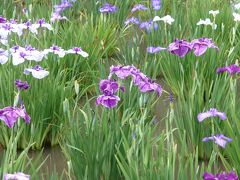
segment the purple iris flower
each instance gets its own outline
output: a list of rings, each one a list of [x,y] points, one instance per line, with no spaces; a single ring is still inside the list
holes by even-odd
[[[113,74],[116,74],[117,77],[121,79],[124,79],[130,76],[134,79],[133,80],[134,85],[138,86],[141,92],[149,92],[156,91],[159,97],[160,95],[161,97],[162,90],[161,86],[150,79],[148,77],[135,67],[133,66],[112,66],[110,69],[110,73],[109,77],[110,79]]]
[[[157,47],[149,47],[148,46],[147,51],[152,54],[157,53],[161,51],[166,50],[166,48],[163,48],[159,46]]]
[[[140,82],[138,88],[139,86],[139,90],[142,92],[151,92],[156,91],[159,97],[160,95],[161,97],[162,91],[162,89],[160,85],[154,82],[149,80],[150,81],[144,81],[144,80]]]
[[[200,113],[199,113],[197,117],[199,122],[201,122],[205,119],[210,117],[214,117],[218,116],[221,120],[226,120],[227,118],[226,114],[224,112],[220,112],[216,109],[214,108],[210,108],[210,110],[206,112]]]
[[[131,75],[131,71],[135,70],[134,69],[134,67],[132,66],[112,66],[110,67],[110,71],[109,80],[113,74],[116,74],[118,78],[123,79],[124,79],[130,75]]]
[[[1,16],[0,17],[0,23],[6,23],[6,18],[5,18]]]
[[[14,124],[20,117],[24,119],[26,123],[30,123],[30,117],[27,113],[25,109],[25,108],[12,107],[8,106],[9,107],[6,107],[2,109],[0,109],[0,120],[4,121],[5,124],[10,128],[11,128],[15,125]]]
[[[169,49],[168,47],[169,52],[178,56],[181,58],[182,58],[188,53],[192,50],[192,47],[190,43],[184,40],[181,40],[175,39],[175,41],[169,45]]]
[[[126,26],[130,24],[130,23],[138,25],[139,23],[139,22],[138,18],[132,17],[128,18],[125,22],[125,24]]]
[[[227,137],[222,134],[216,134],[218,135],[207,137],[205,137],[201,140],[204,142],[211,141],[209,140],[215,141],[213,142],[223,148],[225,148],[225,147],[227,143],[232,141],[232,139]]]
[[[131,11],[132,12],[134,12],[140,10],[147,10],[148,8],[141,4],[138,4],[134,5],[134,6]]]
[[[218,68],[217,70],[217,74],[218,73],[228,72],[230,75],[239,74],[240,72],[240,67],[234,64],[231,64],[233,65]]]
[[[110,96],[106,95],[101,95],[97,98],[96,102],[96,106],[97,105],[101,104],[107,108],[111,108],[115,107],[120,99],[118,96],[114,95],[108,95]]]
[[[205,172],[203,175],[203,180],[238,180],[238,177],[234,171],[232,171],[228,173],[224,172],[218,173],[215,175],[211,173]]]
[[[105,80],[101,80],[99,84],[99,88],[103,95],[101,95],[97,98],[96,105],[102,104],[104,106],[108,108],[112,108],[115,107],[120,99],[119,97],[115,95],[120,88],[121,90],[121,86],[119,89],[119,86],[117,82],[112,80],[107,79]]]
[[[152,5],[154,10],[160,10],[161,6],[161,0],[151,0]]]
[[[213,42],[211,39],[203,37],[203,38],[196,39],[191,42],[192,47],[195,55],[198,56],[200,56],[204,54],[208,48],[213,48],[217,50],[218,50],[218,48]]]
[[[32,68],[28,68],[24,69],[24,74],[29,75],[31,72],[33,77],[38,79],[42,79],[49,75],[49,72],[43,69],[40,65],[36,65],[36,66]]]
[[[114,5],[107,3],[106,3],[98,10],[102,13],[113,13],[117,11],[117,7]]]
[[[105,95],[112,95],[116,93],[118,91],[119,87],[118,83],[116,81],[110,80],[101,80],[99,84],[99,88],[101,92]]]
[[[4,176],[4,180],[30,180],[30,175],[25,174],[21,172],[16,172],[18,173],[10,174],[5,174]]]
[[[126,77],[130,76],[134,79],[133,80],[134,85],[138,86],[139,90],[142,92],[149,92],[156,91],[159,97],[162,93],[162,89],[160,85],[150,79],[144,74],[137,69],[137,68],[132,65],[133,66],[111,66],[110,68],[110,72],[109,76],[107,80],[102,80],[99,85],[99,88],[103,95],[101,95],[97,98],[96,105],[102,104],[104,106],[108,108],[112,108],[115,107],[120,99],[117,95],[116,97],[115,94],[119,89],[125,92],[125,87],[123,86],[119,87],[118,83],[115,81],[111,80],[113,74],[115,74],[118,78],[123,79],[128,78]]]
[[[27,81],[24,82],[20,80],[16,80],[15,83],[16,87],[20,90],[25,90],[29,89],[30,86]]]

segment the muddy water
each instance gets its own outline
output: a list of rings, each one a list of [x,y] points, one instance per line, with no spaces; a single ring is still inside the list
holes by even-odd
[[[63,173],[63,179],[66,179],[67,165],[67,161],[60,147],[59,146],[55,146],[57,147],[49,148],[51,147],[43,149],[43,151],[30,151],[29,153],[29,157],[33,158],[33,160],[39,156],[40,155],[42,155],[41,159],[44,163],[40,170],[38,174],[45,179],[53,172],[60,177]]]
[[[31,158],[33,162],[40,156],[41,157],[39,162],[40,164],[43,163],[38,173],[39,177],[42,179],[47,179],[51,176],[49,175],[53,174],[53,173],[59,177],[62,175],[63,179],[68,179],[66,174],[67,170],[67,161],[60,147],[58,146],[51,148],[46,148],[42,150],[44,151],[34,151],[30,150],[28,154],[30,158]],[[1,162],[3,158],[3,154],[4,150],[0,147],[0,162]]]

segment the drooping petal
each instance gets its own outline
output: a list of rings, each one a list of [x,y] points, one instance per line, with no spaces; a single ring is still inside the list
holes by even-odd
[[[111,108],[115,107],[120,99],[119,97],[114,95],[110,96],[109,96],[102,95],[98,97],[96,101],[96,105],[102,104],[103,106],[107,108]]]

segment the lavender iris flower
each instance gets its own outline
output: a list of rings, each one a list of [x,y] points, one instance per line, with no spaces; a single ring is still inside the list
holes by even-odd
[[[29,89],[30,86],[27,81],[24,82],[20,80],[16,80],[15,83],[16,87],[20,90],[25,90]]]
[[[209,140],[215,141],[213,142],[223,148],[225,148],[225,147],[227,143],[232,141],[232,139],[227,137],[222,134],[216,134],[218,135],[207,137],[205,137],[201,140],[204,142],[211,141]]]
[[[75,47],[71,49],[66,51],[67,55],[68,53],[73,54],[78,54],[85,58],[89,56],[88,53],[84,52],[81,48],[77,47]]]
[[[200,113],[198,114],[198,118],[197,116],[199,122],[201,122],[205,119],[210,117],[214,117],[218,116],[221,120],[226,120],[227,118],[225,113],[224,112],[220,112],[216,109],[214,108],[210,108],[210,110],[206,112]]]
[[[129,18],[124,22],[126,26],[130,24],[130,23],[138,25],[139,23],[139,22],[138,18],[132,17]]]
[[[160,10],[161,6],[161,0],[151,0],[152,5],[154,10]]]
[[[145,7],[145,6],[141,4],[138,4],[134,5],[134,6],[131,11],[132,12],[134,12],[140,10],[145,10],[149,9]]]
[[[148,32],[152,32],[150,31],[154,28],[155,29],[159,28],[158,27],[156,23],[152,23],[154,22],[150,19],[151,20],[140,23],[139,27],[140,29],[144,29]]]
[[[113,13],[117,11],[117,7],[114,5],[107,3],[106,3],[99,9],[100,13]]]
[[[0,109],[0,120],[4,121],[5,124],[10,128],[12,128],[13,127],[15,122],[16,122],[19,117],[20,119],[20,117],[24,119],[26,123],[30,123],[30,117],[27,113],[25,109],[25,108],[12,107],[8,106],[9,107],[6,107],[2,109]]]
[[[27,68],[24,70],[24,74],[29,75],[31,72],[33,77],[38,79],[42,79],[49,75],[49,72],[43,69],[40,65],[36,65],[35,67],[31,68]]]
[[[184,40],[181,40],[175,39],[175,41],[169,45],[169,49],[168,47],[169,52],[178,56],[181,58],[182,58],[188,53],[192,50],[192,47],[190,43]]]
[[[4,180],[30,180],[30,175],[25,174],[21,172],[16,172],[18,173],[10,174],[5,174],[4,176]]]
[[[239,74],[240,72],[240,67],[234,64],[231,64],[233,65],[218,68],[217,70],[217,74],[218,73],[228,72],[230,75]]]
[[[59,20],[68,19],[64,16],[61,16],[62,11],[63,11],[68,8],[72,7],[72,3],[67,0],[64,0],[61,2],[62,3],[54,6],[54,11],[51,16],[51,21],[53,22],[57,20]]]
[[[234,171],[232,171],[228,173],[224,172],[218,173],[215,175],[211,173],[205,172],[203,175],[203,180],[238,180],[238,177]]]
[[[54,6],[55,11],[57,12],[61,12],[67,8],[73,7],[72,6],[72,2],[71,4],[68,0],[64,0],[59,4]]]
[[[147,51],[152,54],[157,53],[161,51],[166,50],[166,48],[163,48],[159,46],[157,47],[149,47],[148,46]]]
[[[200,56],[204,54],[208,48],[213,48],[217,50],[218,50],[218,47],[213,43],[211,39],[203,37],[203,38],[196,39],[191,42],[192,47],[194,51],[194,53],[196,56]]]

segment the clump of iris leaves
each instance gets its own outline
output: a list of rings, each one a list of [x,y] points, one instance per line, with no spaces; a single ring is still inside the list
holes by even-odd
[[[161,10],[155,11],[150,8],[150,1],[136,0],[128,0],[122,1],[108,0],[119,8],[114,14],[100,14],[99,9],[106,1],[82,0],[75,2],[73,6],[63,13],[69,19],[53,23],[54,31],[47,31],[38,35],[26,34],[23,38],[11,37],[10,46],[30,44],[34,47],[40,49],[56,44],[66,49],[76,46],[82,47],[90,55],[87,59],[77,56],[67,56],[61,59],[56,56],[51,56],[42,63],[51,72],[48,77],[39,81],[29,76],[22,74],[25,65],[13,66],[11,62],[0,66],[0,84],[1,108],[13,103],[15,89],[14,84],[15,79],[27,80],[31,87],[28,92],[21,94],[31,119],[31,123],[27,125],[21,122],[17,131],[11,131],[1,121],[0,143],[5,149],[1,158],[0,174],[19,172],[23,172],[31,175],[31,179],[169,179],[201,179],[204,172],[218,173],[223,171],[240,173],[240,156],[238,152],[240,147],[240,121],[240,115],[237,88],[237,77],[226,74],[220,75],[216,74],[217,67],[233,64],[239,57],[238,51],[239,45],[239,31],[238,24],[233,21],[232,1],[186,0],[161,0]],[[131,79],[125,81],[125,93],[119,94],[121,101],[114,109],[107,109],[101,106],[95,106],[96,99],[99,94],[98,83],[108,75],[110,65],[133,65],[150,77],[160,83],[165,91],[159,99],[155,93],[141,93],[132,83]],[[49,22],[54,5],[60,2],[56,0],[52,1],[48,0],[36,1],[27,0],[11,3],[6,0],[0,6],[2,16],[19,20],[36,20],[42,18]],[[147,53],[147,46],[159,46],[166,47],[176,38],[189,40],[196,39],[202,37],[211,38],[219,48],[219,52],[208,50],[203,56],[197,57],[190,53],[182,59],[167,52],[162,52],[154,55]],[[208,122],[201,124],[197,121],[197,114],[212,107],[216,107],[226,113],[228,118],[227,122],[212,121],[216,130],[230,137],[234,140],[223,149],[212,144],[202,142],[202,137],[211,135],[211,126]],[[67,163],[65,169],[51,171],[46,175],[40,173],[45,161],[40,155],[32,161],[28,154],[30,150],[38,151],[46,147],[53,146],[60,145]],[[163,22],[158,24],[158,28],[150,32],[146,32],[135,26],[125,26],[123,21],[134,15],[130,12],[134,5],[139,3],[143,4],[150,9],[133,14],[144,22],[157,15],[161,17],[169,14],[175,19],[174,24],[165,26]],[[208,10],[220,10],[216,18],[217,29],[207,26],[196,26],[198,20],[209,18]],[[173,93],[173,102],[169,103],[169,92]]]

